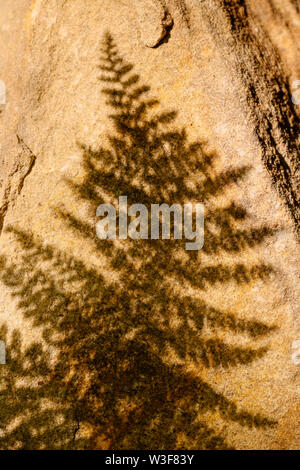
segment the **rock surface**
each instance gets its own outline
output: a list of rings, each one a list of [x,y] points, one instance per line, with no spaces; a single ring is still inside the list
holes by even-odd
[[[300,444],[299,319],[299,121],[300,105],[292,103],[292,83],[300,78],[298,37],[300,28],[299,2],[292,0],[236,0],[75,0],[22,0],[0,0],[0,79],[6,83],[7,98],[0,117],[1,172],[0,209],[1,250],[0,339],[6,343],[7,365],[1,365],[0,448],[68,448],[177,448],[298,449]],[[142,194],[146,201],[163,201],[174,195],[179,202],[201,200],[206,206],[205,248],[194,256],[165,245],[103,244],[95,239],[95,208],[103,201],[116,201],[121,191],[133,199]],[[132,122],[118,101],[126,98]],[[197,151],[204,162],[201,167],[195,164]],[[160,156],[156,167],[150,157]]]
[[[165,3],[154,0],[136,0],[135,5],[140,33],[141,41],[148,47],[154,47],[158,45],[166,35],[168,29],[172,26],[173,22],[172,18],[168,12]]]

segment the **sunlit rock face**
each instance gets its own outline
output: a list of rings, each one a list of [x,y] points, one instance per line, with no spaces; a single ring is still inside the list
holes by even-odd
[[[0,232],[0,334],[1,348],[0,449],[299,449],[299,369],[300,365],[299,286],[299,167],[297,161],[300,104],[298,100],[300,15],[297,1],[163,0],[78,0],[72,3],[61,0],[22,1],[0,0],[0,80],[5,84],[5,102],[0,102],[1,187]],[[105,202],[116,206],[120,196],[127,196],[129,204],[205,204],[204,247],[199,251],[187,251],[184,240],[119,239],[102,241],[96,236],[97,207]]]

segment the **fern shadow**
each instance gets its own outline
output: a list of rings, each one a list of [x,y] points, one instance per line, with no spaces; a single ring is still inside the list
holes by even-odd
[[[149,87],[140,85],[140,78],[120,56],[111,36],[107,34],[104,42],[101,78],[115,130],[108,138],[108,144],[95,150],[82,145],[85,176],[80,184],[73,181],[67,182],[79,199],[90,206],[91,220],[84,220],[72,212],[59,211],[67,227],[81,238],[85,237],[106,260],[116,277],[108,278],[87,263],[36,239],[32,233],[9,227],[21,255],[21,262],[15,263],[3,257],[0,262],[0,280],[9,288],[24,316],[43,332],[43,340],[23,350],[20,331],[10,337],[3,325],[0,335],[7,343],[8,365],[0,370],[3,380],[0,410],[4,432],[0,437],[0,448],[103,449],[232,449],[226,437],[207,424],[206,415],[213,413],[226,423],[235,422],[242,427],[263,428],[276,425],[272,419],[240,409],[234,401],[219,393],[200,376],[210,368],[225,369],[242,365],[246,367],[266,354],[265,338],[276,328],[254,319],[243,320],[234,312],[220,310],[200,299],[199,295],[208,289],[232,283],[237,285],[249,283],[256,279],[267,281],[273,272],[272,266],[263,263],[248,265],[240,260],[241,253],[258,246],[274,234],[274,229],[266,226],[249,228],[247,211],[233,201],[220,207],[217,198],[247,174],[249,167],[216,171],[216,154],[206,152],[202,142],[189,143],[185,130],[175,128],[176,112],[155,113],[158,101],[148,98]],[[206,208],[205,243],[202,252],[185,251],[183,240],[99,240],[95,234],[96,209],[100,203],[116,200],[121,195],[127,195],[129,204],[142,203],[147,207],[154,203],[181,204],[191,201],[203,202]],[[220,332],[248,338],[255,346],[247,347],[225,342]],[[216,262],[214,258],[224,254],[232,258],[233,263]]]

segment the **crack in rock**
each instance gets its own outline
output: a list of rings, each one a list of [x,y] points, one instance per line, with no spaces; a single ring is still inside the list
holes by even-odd
[[[173,20],[164,2],[157,0],[135,0],[135,5],[140,31],[141,40],[145,46],[152,48],[158,46],[168,33],[173,25]]]
[[[31,150],[24,141],[24,140],[17,135],[18,143],[22,145],[28,152],[30,157],[30,160],[28,168],[24,175],[22,176],[18,185],[18,189],[17,190],[18,194],[20,194],[22,190],[26,179],[30,174],[31,173],[36,161],[36,157]]]

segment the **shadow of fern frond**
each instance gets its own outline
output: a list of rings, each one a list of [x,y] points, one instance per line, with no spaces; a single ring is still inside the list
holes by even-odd
[[[4,410],[5,436],[0,438],[0,448],[34,448],[187,449],[226,449],[232,447],[214,426],[207,424],[206,415],[213,414],[226,423],[237,423],[242,427],[263,428],[275,425],[272,419],[243,410],[231,399],[218,392],[203,379],[206,370],[248,366],[266,354],[265,340],[275,327],[252,318],[244,320],[234,312],[219,309],[200,298],[204,291],[231,284],[245,284],[258,280],[268,281],[273,272],[272,266],[263,263],[253,264],[242,262],[239,255],[257,247],[274,234],[274,229],[266,226],[250,227],[248,211],[230,199],[230,189],[248,173],[248,167],[216,171],[217,154],[206,152],[204,142],[189,142],[185,130],[175,128],[176,111],[154,113],[159,101],[147,97],[151,88],[140,84],[140,78],[119,54],[111,36],[107,35],[104,43],[101,78],[116,133],[107,136],[107,143],[96,150],[83,145],[84,180],[80,183],[67,182],[82,203],[89,203],[91,220],[81,219],[75,212],[59,211],[69,229],[92,244],[97,253],[105,257],[110,268],[118,274],[116,280],[109,279],[87,262],[37,240],[32,233],[12,227],[8,229],[18,245],[21,259],[18,263],[1,259],[0,279],[11,291],[25,317],[43,331],[43,341],[22,352],[19,333],[8,346],[8,365],[1,372],[5,378],[0,413]],[[103,202],[114,201],[121,195],[127,195],[128,204],[180,203],[200,201],[207,207],[204,249],[198,252],[185,251],[183,240],[99,240],[95,234],[96,208]],[[225,206],[219,204],[218,198],[227,194],[229,203]],[[233,258],[231,262],[215,260],[215,254]]]

